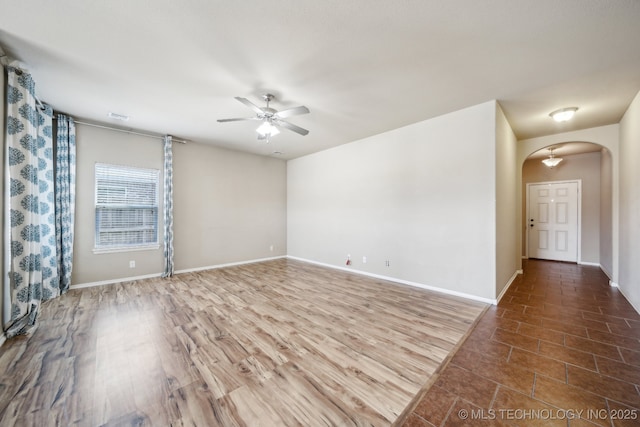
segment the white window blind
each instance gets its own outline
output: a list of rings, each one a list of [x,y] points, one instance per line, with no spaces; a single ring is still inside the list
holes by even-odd
[[[159,170],[97,163],[95,167],[96,209],[95,235],[96,249],[134,249],[158,245],[158,202]]]

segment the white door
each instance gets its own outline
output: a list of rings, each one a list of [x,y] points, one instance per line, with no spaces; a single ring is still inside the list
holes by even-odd
[[[537,184],[527,184],[528,190],[528,219],[528,257],[552,260],[578,262],[578,245],[579,237],[578,233],[579,217],[579,181],[574,181]]]

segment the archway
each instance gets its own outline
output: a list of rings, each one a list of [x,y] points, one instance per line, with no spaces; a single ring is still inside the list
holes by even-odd
[[[615,272],[615,264],[614,241],[617,237],[615,233],[614,214],[614,203],[613,154],[606,145],[587,141],[564,140],[538,146],[522,159],[520,166],[520,193],[521,231],[520,242],[523,258],[527,258],[528,252],[527,242],[528,228],[526,206],[526,185],[533,183],[577,180],[581,182],[581,196],[580,201],[581,219],[578,229],[579,237],[577,263],[598,266],[613,280]],[[550,156],[549,148],[553,148],[555,157],[563,159],[556,167],[549,167],[543,164],[542,160]]]

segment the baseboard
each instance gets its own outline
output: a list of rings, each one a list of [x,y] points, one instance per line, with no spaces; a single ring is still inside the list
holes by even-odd
[[[128,277],[101,281],[91,282],[81,284],[71,285],[69,289],[79,289],[91,287],[107,285],[133,281],[159,277],[161,276],[161,273],[154,274],[144,275],[138,276]]]
[[[2,333],[0,336],[0,348],[6,341],[6,337],[5,333]]]
[[[638,306],[625,294],[624,289],[620,287],[618,283],[611,281],[609,282],[610,286],[617,288],[617,289],[624,297],[635,310],[639,315],[640,313],[640,306]]]
[[[593,266],[598,267],[602,269],[601,265],[599,263],[591,262],[586,262],[580,261],[576,264],[588,266]]]
[[[496,299],[495,305],[496,304],[497,305],[505,294],[516,278],[519,274],[523,274],[523,269],[519,269],[514,272],[514,273],[502,290]]]
[[[606,269],[601,265],[599,266],[602,272],[609,278],[610,282],[612,281],[613,275]]]
[[[198,267],[189,269],[184,269],[175,271],[175,274],[179,274],[186,273],[209,270],[242,265],[250,264],[269,261],[286,258],[286,256],[282,256],[270,257],[266,258],[256,259],[244,261],[220,264],[202,267]]]
[[[615,283],[612,279],[612,274],[599,263],[585,262],[578,262],[579,265],[583,265],[590,266],[598,267],[607,277],[609,280],[609,286],[614,287],[618,288],[619,287],[617,283]]]
[[[304,262],[337,270],[339,270],[370,277],[391,282],[428,290],[449,295],[455,296],[489,304],[496,305],[496,300],[456,291],[424,284],[400,279],[393,277],[376,274],[350,268],[343,267],[302,258],[288,255],[287,258],[293,260]]]
[[[69,289],[77,289],[100,286],[133,281],[161,277],[163,273],[155,273],[153,274],[129,277],[100,281],[71,285]],[[207,266],[188,269],[184,269],[175,271],[174,274],[179,274],[200,271],[208,270],[241,265],[268,261],[278,259],[285,258],[285,256],[277,256],[268,258],[256,259],[244,261]]]

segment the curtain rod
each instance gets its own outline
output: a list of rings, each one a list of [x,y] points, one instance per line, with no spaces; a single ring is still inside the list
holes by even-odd
[[[9,63],[8,62],[10,57],[4,53],[4,52],[0,46],[0,64],[1,62],[4,67],[9,67]],[[34,94],[34,98],[40,109],[44,110],[45,108],[43,104],[40,99],[36,96]],[[16,73],[20,76],[23,72],[23,68],[13,67],[16,71]]]
[[[101,125],[80,121],[74,120],[74,123],[89,126],[131,134],[136,135],[157,139],[163,139],[163,136],[127,130],[109,126]],[[45,109],[44,104],[39,98],[38,96],[34,94],[34,98],[40,109]],[[177,143],[186,144],[188,140],[174,138],[172,135],[172,141]],[[4,52],[0,46],[0,58],[10,58]],[[24,71],[19,68],[15,68],[20,74]],[[2,65],[7,66],[4,59],[2,61]],[[54,116],[53,119],[57,119]]]
[[[145,133],[139,132],[108,126],[75,120],[74,119],[74,123],[93,127],[110,130],[131,134],[141,136],[158,139],[163,139],[162,136]],[[172,141],[177,143],[186,144],[188,140],[179,139],[172,137]]]

